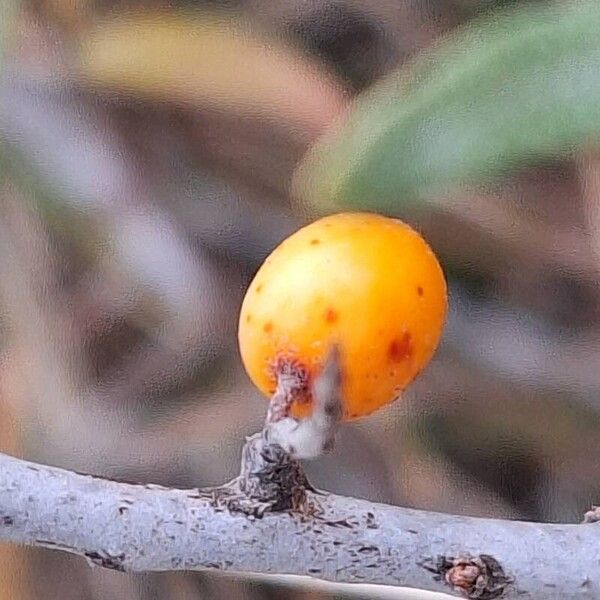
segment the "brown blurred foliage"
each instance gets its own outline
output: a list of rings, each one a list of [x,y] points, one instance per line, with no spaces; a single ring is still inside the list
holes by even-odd
[[[260,426],[266,405],[242,372],[236,349],[236,315],[247,283],[260,262],[280,240],[316,214],[291,196],[290,183],[295,166],[313,142],[346,112],[356,94],[478,13],[500,4],[481,0],[263,1],[23,0],[14,18],[0,85],[0,132],[6,143],[1,158],[0,210],[1,444],[4,451],[48,463],[114,477],[185,486],[216,484],[236,474],[242,439]],[[576,520],[599,495],[600,467],[591,457],[600,442],[600,272],[599,163],[593,148],[587,154],[517,171],[492,186],[453,192],[445,202],[418,216],[398,213],[424,232],[442,259],[451,285],[451,313],[445,340],[432,365],[399,403],[345,429],[334,453],[307,466],[315,484],[342,493],[433,510],[545,520]],[[2,549],[0,598],[205,598],[317,598],[326,594],[206,575],[169,574],[127,577],[91,569],[79,560],[49,552]]]

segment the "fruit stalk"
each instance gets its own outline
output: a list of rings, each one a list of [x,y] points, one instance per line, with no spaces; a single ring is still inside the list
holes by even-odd
[[[342,374],[340,364],[340,352],[337,346],[333,346],[320,374],[312,383],[303,381],[292,375],[284,368],[278,375],[278,384],[277,389],[271,400],[263,433],[265,443],[279,445],[286,453],[295,458],[302,459],[314,458],[332,449],[336,433],[343,416],[343,403],[341,395]],[[312,412],[304,418],[295,418],[291,411],[297,392],[303,393],[305,385],[309,387],[312,404]]]

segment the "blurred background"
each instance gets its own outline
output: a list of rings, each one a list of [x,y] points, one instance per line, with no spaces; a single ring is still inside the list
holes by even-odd
[[[263,259],[289,233],[328,210],[371,208],[403,218],[419,229],[438,253],[450,285],[450,316],[439,353],[401,401],[343,429],[334,453],[306,465],[314,484],[332,491],[417,508],[481,516],[576,522],[600,495],[600,461],[593,459],[600,442],[600,158],[593,145],[600,136],[600,43],[576,27],[599,21],[599,9],[584,1],[561,21],[548,2],[511,0],[1,0],[0,19],[0,448],[5,452],[49,464],[117,478],[179,486],[216,485],[236,475],[243,438],[260,428],[267,405],[242,371],[236,343],[237,316],[244,290]],[[122,575],[90,568],[83,560],[48,551],[0,547],[0,599],[128,600],[225,598],[256,599],[344,597],[343,593],[205,574]],[[303,160],[316,143],[317,168]]]

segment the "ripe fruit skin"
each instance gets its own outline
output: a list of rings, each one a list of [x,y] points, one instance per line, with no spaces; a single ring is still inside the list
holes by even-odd
[[[282,242],[264,262],[249,287],[242,305],[239,324],[239,342],[242,361],[253,383],[268,396],[274,393],[277,381],[277,364],[292,363],[305,372],[310,380],[318,374],[332,344],[338,344],[343,376],[342,392],[345,418],[352,419],[368,414],[393,401],[431,359],[441,336],[447,308],[447,290],[443,273],[435,255],[420,235],[402,221],[370,213],[344,213],[325,217],[301,229]],[[291,412],[296,416],[306,415],[310,409],[310,398],[303,404],[297,401]]]

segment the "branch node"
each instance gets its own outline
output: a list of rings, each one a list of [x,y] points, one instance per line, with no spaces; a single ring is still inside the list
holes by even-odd
[[[266,437],[264,431],[247,439],[242,454],[241,474],[238,480],[239,489],[246,496],[254,501],[268,504],[271,511],[300,510],[304,503],[307,490],[312,490],[301,464],[289,454],[281,446],[272,443]]]
[[[498,561],[490,555],[482,554],[477,556],[465,555],[454,557],[439,555],[435,561],[430,559],[423,562],[419,565],[435,574],[435,580],[443,581],[455,591],[472,600],[491,600],[501,597],[512,580],[506,573]]]
[[[226,509],[233,513],[243,514],[250,518],[262,518],[265,513],[289,511],[301,513],[306,515],[315,513],[315,506],[307,498],[307,492],[316,492],[310,484],[300,463],[292,457],[280,446],[266,439],[263,431],[247,438],[243,448],[240,475],[230,483],[211,490],[211,504],[217,509]]]

